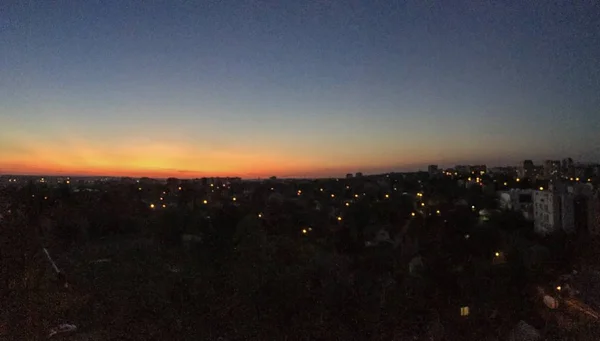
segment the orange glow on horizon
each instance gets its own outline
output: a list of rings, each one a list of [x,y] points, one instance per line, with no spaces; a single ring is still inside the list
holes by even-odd
[[[120,176],[165,178],[170,177],[188,178],[208,176],[237,176],[245,178],[268,177],[274,175],[280,177],[299,176],[312,177],[342,175],[350,171],[360,171],[365,172],[389,164],[384,158],[377,156],[350,155],[342,159],[331,157],[327,151],[298,154],[285,150],[261,148],[247,148],[243,146],[204,147],[193,144],[168,141],[149,141],[135,138],[119,141],[92,141],[81,138],[52,139],[16,137],[9,146],[0,146],[0,171],[7,174],[106,176]],[[416,157],[411,161],[427,162]]]

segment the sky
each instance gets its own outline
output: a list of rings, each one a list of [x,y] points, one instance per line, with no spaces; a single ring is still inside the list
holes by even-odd
[[[569,157],[583,161],[600,161],[600,2],[593,0],[553,1],[508,0],[504,1],[364,0],[278,0],[130,1],[126,0],[46,1],[0,0],[0,173],[185,177],[218,176],[266,177],[301,177],[338,176],[350,172],[371,173],[423,169],[428,164],[452,165],[461,164],[515,165],[522,159],[542,160]]]

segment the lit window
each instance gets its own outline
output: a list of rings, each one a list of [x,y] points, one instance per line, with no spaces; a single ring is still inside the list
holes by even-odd
[[[467,306],[465,306],[460,308],[460,315],[463,316],[469,316],[469,307]]]

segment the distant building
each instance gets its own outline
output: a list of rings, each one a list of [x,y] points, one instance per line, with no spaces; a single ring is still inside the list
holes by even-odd
[[[459,174],[466,174],[470,173],[470,167],[466,165],[456,165],[455,167],[455,171]]]
[[[575,172],[575,168],[574,163],[572,158],[566,158],[562,160],[562,172],[565,176],[569,177],[573,177]]]
[[[349,179],[353,178],[353,174],[352,173],[348,173],[347,175],[346,173],[346,178]]]
[[[488,171],[493,174],[500,174],[510,176],[517,176],[518,172],[516,168],[514,167],[495,167],[488,169]]]
[[[535,170],[535,166],[532,160],[525,160],[522,165],[519,171],[519,177],[526,178],[533,178],[534,176]]]
[[[356,177],[358,178],[363,176],[363,173],[361,172],[357,172],[355,176]]]
[[[547,179],[555,178],[560,176],[561,174],[561,162],[558,160],[546,160],[544,163],[544,170],[543,168],[544,177]]]
[[[475,174],[478,175],[482,175],[486,173],[487,172],[487,168],[486,165],[470,165],[469,168],[470,172]]]
[[[438,165],[430,165],[429,164],[428,169],[429,176],[435,176],[439,174],[439,170]]]

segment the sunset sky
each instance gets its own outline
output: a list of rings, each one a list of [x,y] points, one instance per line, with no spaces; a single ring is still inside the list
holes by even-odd
[[[195,177],[200,176],[334,176],[360,171],[367,173],[421,169],[429,163],[451,166],[460,163],[515,164],[520,160],[570,157],[584,161],[600,161],[600,2],[593,0],[569,1],[488,1],[378,0],[260,1],[228,0],[184,1],[27,1],[0,1],[0,173]]]

